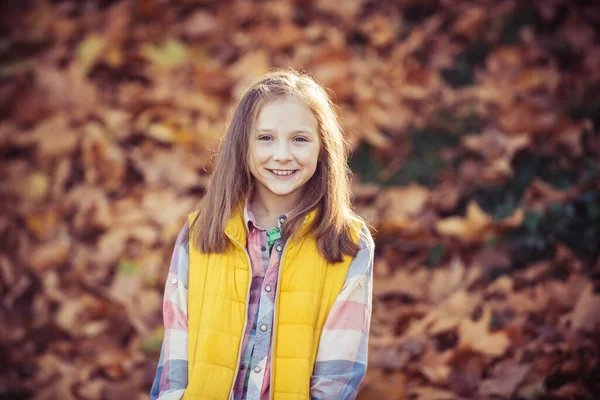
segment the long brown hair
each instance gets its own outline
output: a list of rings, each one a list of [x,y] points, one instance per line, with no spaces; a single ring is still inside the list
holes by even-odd
[[[311,109],[318,122],[321,148],[315,173],[304,186],[301,202],[291,211],[282,231],[282,236],[285,241],[297,231],[310,211],[316,209],[316,216],[308,227],[307,233],[315,236],[320,253],[330,262],[340,262],[344,255],[356,255],[358,244],[352,239],[351,231],[356,228],[357,218],[350,208],[349,169],[347,163],[347,147],[333,104],[324,88],[306,74],[288,69],[275,71],[267,74],[248,88],[239,101],[232,113],[217,155],[213,173],[205,195],[198,208],[199,213],[191,225],[190,232],[196,247],[204,253],[223,253],[229,244],[224,230],[231,216],[253,189],[254,182],[249,167],[250,139],[259,113],[264,106],[272,101],[290,96],[298,97]]]

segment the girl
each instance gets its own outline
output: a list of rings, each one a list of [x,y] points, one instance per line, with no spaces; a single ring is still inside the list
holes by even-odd
[[[351,211],[347,161],[341,129],[331,101],[324,89],[308,76],[289,70],[270,73],[250,87],[241,98],[230,119],[207,191],[197,211],[191,214],[177,239],[167,280],[163,307],[165,332],[158,368],[151,392],[152,399],[343,399],[353,399],[366,372],[368,335],[371,318],[373,242],[365,224]]]

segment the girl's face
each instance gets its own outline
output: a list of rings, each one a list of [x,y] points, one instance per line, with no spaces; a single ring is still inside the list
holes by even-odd
[[[264,199],[274,196],[287,197],[291,203],[296,204],[302,194],[301,188],[315,173],[319,156],[320,146],[318,121],[310,109],[300,100],[294,97],[286,97],[269,103],[263,107],[258,114],[255,129],[251,136],[249,160],[250,171],[255,179],[257,194]]]

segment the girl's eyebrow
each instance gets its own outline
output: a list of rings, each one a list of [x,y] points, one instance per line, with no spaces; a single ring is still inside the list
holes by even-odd
[[[303,129],[297,129],[289,133],[291,134],[310,133],[311,133],[311,130]],[[271,133],[275,132],[274,130],[266,128],[261,128],[256,131],[259,132]]]

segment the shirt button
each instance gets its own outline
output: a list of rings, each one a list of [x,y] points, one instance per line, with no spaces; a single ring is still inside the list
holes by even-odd
[[[240,367],[240,370],[243,370],[241,371],[245,370],[245,365],[242,364]]]
[[[178,283],[177,282],[177,279],[175,278],[173,279],[172,279],[171,283],[174,284]]]
[[[259,366],[255,366],[254,368],[254,372],[256,373],[260,373],[261,371],[261,367]]]
[[[265,287],[265,291],[268,292],[270,292],[272,289],[270,285],[266,285]]]
[[[261,324],[260,329],[262,332],[266,332],[267,331],[267,327],[266,325],[262,325]]]
[[[281,252],[282,251],[282,247],[281,245],[277,245],[276,248],[277,252]]]
[[[261,251],[266,251],[266,247],[265,246],[261,246]]]

